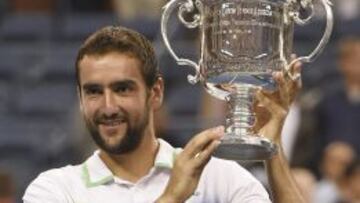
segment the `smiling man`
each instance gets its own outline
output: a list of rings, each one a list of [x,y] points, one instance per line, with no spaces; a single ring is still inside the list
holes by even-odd
[[[77,203],[84,202],[100,203],[130,202],[139,203],[160,202],[173,203],[183,202],[200,203],[238,202],[249,203],[265,203],[270,202],[269,196],[263,187],[250,173],[234,162],[211,157],[225,131],[222,126],[206,130],[197,135],[187,144],[183,150],[175,149],[165,141],[156,137],[154,129],[154,113],[162,106],[164,85],[163,80],[159,73],[156,57],[150,42],[138,32],[120,27],[106,27],[95,33],[87,39],[79,51],[76,63],[76,68],[80,106],[89,132],[99,149],[82,164],[49,170],[41,174],[30,184],[23,198],[25,203]],[[290,174],[280,147],[280,153],[267,162],[270,180],[275,193],[275,201],[281,203],[298,202],[302,201]],[[282,106],[274,102],[270,96],[259,91],[258,98],[260,103],[268,109],[272,117],[260,131],[280,145],[279,136],[289,103],[281,102]],[[294,97],[291,93],[296,92],[298,86],[292,80],[286,84],[283,75],[273,75],[279,82],[284,101]],[[290,92],[283,88],[294,87]]]
[[[141,64],[135,57],[128,53],[123,54],[112,52],[102,56],[85,56],[81,61],[78,67],[86,67],[81,69],[80,84],[81,100],[83,108],[84,116],[87,126],[94,140],[99,147],[112,154],[124,154],[135,150],[139,145],[145,133],[146,128],[149,124],[150,102],[155,96],[159,97],[159,90],[156,92],[152,92],[146,88],[140,72]]]

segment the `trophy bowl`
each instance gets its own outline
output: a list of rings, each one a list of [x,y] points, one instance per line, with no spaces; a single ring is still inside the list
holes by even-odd
[[[313,15],[313,0],[187,0],[171,0],[164,7],[161,22],[161,31],[165,45],[172,56],[179,65],[184,65],[193,67],[196,73],[188,76],[188,81],[192,84],[201,82],[209,94],[219,99],[227,101],[228,111],[225,123],[225,135],[215,153],[217,157],[233,160],[266,160],[276,153],[277,147],[273,142],[262,135],[256,134],[253,130],[256,120],[253,108],[255,92],[260,88],[274,92],[278,86],[271,76],[274,71],[282,71],[293,80],[297,79],[298,75],[293,75],[289,68],[298,61],[308,63],[313,61],[321,52],[329,40],[333,25],[333,19],[331,4],[328,0],[319,0],[325,8],[327,21],[325,31],[320,42],[308,56],[302,56],[295,59],[291,59],[293,43],[294,24],[304,25],[308,23]],[[200,59],[198,63],[187,59],[178,57],[173,50],[168,39],[167,26],[171,13],[178,8],[178,19],[188,28],[200,28]],[[185,20],[184,16],[195,11],[199,11],[193,17],[192,21]],[[300,14],[300,9],[308,9],[310,14],[303,19]]]

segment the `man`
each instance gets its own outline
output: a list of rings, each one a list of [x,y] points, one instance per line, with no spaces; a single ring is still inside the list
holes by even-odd
[[[121,27],[105,27],[88,38],[78,53],[76,66],[80,104],[83,115],[90,133],[99,148],[87,161],[80,165],[50,170],[39,175],[28,188],[23,198],[25,203],[46,202],[157,202],[175,203],[182,202],[201,202],[205,203],[226,202],[262,203],[270,202],[268,195],[260,183],[245,170],[234,162],[210,157],[225,132],[222,126],[204,131],[197,135],[181,150],[174,149],[166,142],[155,137],[153,113],[160,108],[162,104],[164,87],[163,80],[159,73],[155,54],[150,42],[137,32]],[[280,145],[279,133],[289,105],[298,87],[298,82],[289,82],[279,73],[273,77],[279,82],[281,90],[276,97],[261,91],[257,94],[260,104],[270,111],[271,119],[259,128],[260,132]],[[266,163],[275,195],[275,202],[301,202],[302,200],[296,188],[280,148],[279,153]]]

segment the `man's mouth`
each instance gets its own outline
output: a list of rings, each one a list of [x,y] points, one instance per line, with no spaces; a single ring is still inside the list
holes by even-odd
[[[121,119],[111,120],[101,121],[100,124],[106,126],[112,126],[110,127],[120,125],[126,122],[127,121],[123,118]]]
[[[103,135],[114,136],[112,135],[117,135],[120,129],[124,127],[127,121],[125,118],[123,118],[119,119],[103,120],[97,124],[99,124],[99,127],[103,133],[106,133]]]

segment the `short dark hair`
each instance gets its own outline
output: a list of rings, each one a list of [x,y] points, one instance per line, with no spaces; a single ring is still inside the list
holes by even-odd
[[[151,43],[146,37],[139,33],[133,30],[124,27],[118,26],[108,26],[101,29],[94,33],[88,38],[86,40],[80,48],[77,56],[75,65],[76,67],[76,75],[77,83],[80,89],[80,85],[79,64],[82,59],[87,55],[98,55],[102,56],[111,52],[116,52],[129,54],[139,59],[142,65],[140,69],[142,75],[147,87],[150,88],[155,84],[156,80],[160,74],[159,73],[158,62],[155,53],[154,49]]]

